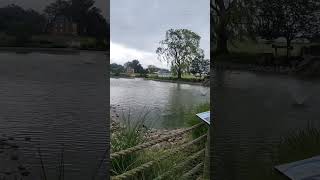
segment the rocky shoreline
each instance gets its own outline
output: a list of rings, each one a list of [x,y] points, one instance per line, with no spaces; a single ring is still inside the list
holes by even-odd
[[[144,137],[146,142],[147,142],[171,135],[178,132],[182,131],[186,128],[179,128],[170,130],[166,129],[162,129],[148,128],[149,129],[145,129]],[[120,131],[123,127],[120,122],[121,122],[121,118],[119,112],[119,105],[111,105],[110,107],[111,127],[110,126],[111,132],[111,136]],[[184,134],[184,135],[177,136],[155,145],[150,148],[151,149],[167,149],[172,147],[172,146],[181,144],[185,143],[188,139],[188,134]]]

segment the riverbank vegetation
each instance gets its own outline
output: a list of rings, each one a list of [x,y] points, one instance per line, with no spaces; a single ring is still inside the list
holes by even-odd
[[[305,56],[309,55],[318,56],[320,40],[319,38],[320,30],[320,19],[317,15],[319,12],[319,4],[312,0],[302,1],[277,1],[273,0],[269,1],[232,1],[228,4],[224,3],[223,0],[212,1],[211,8],[211,24],[215,26],[212,31],[213,37],[213,55],[216,62],[227,62],[256,65],[261,66],[275,66],[296,67],[304,60],[308,60]],[[314,46],[308,50],[307,50],[310,46]]]
[[[143,68],[138,59],[126,62],[124,65],[113,63],[110,66],[110,72],[111,76],[126,77],[144,77],[150,79],[159,80],[174,81],[197,82],[202,82],[207,79],[210,72],[210,60],[205,58],[204,51],[200,47],[200,36],[193,32],[187,29],[169,29],[166,33],[164,40],[160,41],[159,46],[156,51],[157,54],[160,61],[165,62],[170,66],[170,70],[157,67],[153,65],[148,65],[147,68]]]
[[[111,165],[112,163],[111,175],[116,176],[138,167],[153,160],[154,164],[147,168],[142,173],[138,173],[133,179],[152,179],[156,178],[161,179],[178,179],[180,178],[197,164],[204,160],[204,154],[199,154],[199,150],[204,148],[205,144],[200,142],[200,145],[192,145],[187,148],[189,150],[181,150],[171,156],[173,148],[177,148],[187,141],[193,140],[206,133],[207,129],[200,127],[203,129],[196,129],[192,135],[188,135],[183,138],[181,143],[178,143],[174,146],[160,146],[150,147],[138,152],[133,153],[112,159]],[[120,119],[121,126],[111,137],[111,154],[149,141],[146,135],[148,131],[144,125],[148,122],[148,111],[138,116],[131,115],[130,110],[127,115],[123,115]],[[190,127],[201,122],[193,113],[197,113],[208,110],[209,105],[207,102],[206,104],[195,106],[192,111],[184,115],[188,119],[186,123]],[[198,155],[183,166],[180,165],[193,154],[198,152]],[[158,161],[159,158],[164,156],[169,156],[166,158]],[[195,176],[202,176],[199,173]]]
[[[203,112],[205,112],[210,110],[210,103],[208,102],[206,103],[196,105],[189,111],[185,114],[186,124],[191,127],[192,126],[197,124],[201,121],[198,117],[194,115]],[[192,136],[194,139],[202,135],[203,135],[208,132],[209,129],[207,128],[210,126],[202,126],[202,127],[197,129],[192,132]]]
[[[176,75],[171,73],[169,70],[156,67],[157,66],[149,65],[148,68],[144,69],[138,60],[134,60],[128,62],[123,65],[112,63],[110,66],[110,76],[112,77],[116,77],[133,78],[131,77],[144,78],[149,80],[153,80],[166,81],[173,82],[200,83],[200,84],[206,80],[209,80],[208,72],[207,71],[204,75],[202,70],[202,75],[202,76],[197,73],[201,71],[201,70],[194,71],[192,72],[197,72],[193,74],[189,72],[182,73],[180,78]],[[206,61],[205,66],[209,66],[209,65]],[[205,67],[208,68],[210,67]],[[208,70],[207,68],[206,71]]]
[[[16,47],[61,48],[72,48],[84,50],[106,50],[109,43],[107,39],[108,23],[101,13],[101,10],[94,6],[95,2],[94,0],[84,0],[74,5],[71,0],[55,0],[55,1],[46,6],[42,13],[32,9],[26,9],[14,4],[3,7],[0,8],[0,47]],[[76,11],[73,9],[79,9],[82,11]]]
[[[251,162],[246,162],[250,172],[249,176],[253,179],[272,180],[283,180],[288,178],[276,170],[274,167],[278,165],[289,163],[309,158],[319,155],[320,147],[320,129],[315,129],[310,127],[305,129],[293,131],[288,135],[282,138],[281,138],[280,142],[276,144],[271,147],[266,147],[269,151],[269,156],[270,156],[269,160],[261,161],[252,160]]]

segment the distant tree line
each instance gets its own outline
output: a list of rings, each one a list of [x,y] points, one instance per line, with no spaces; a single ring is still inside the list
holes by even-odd
[[[289,56],[290,46],[292,41],[298,38],[305,38],[312,41],[319,41],[320,31],[320,4],[318,0],[232,0],[228,1],[222,0],[213,0],[211,3],[211,17],[213,28],[211,28],[215,47],[215,55],[224,54],[229,54],[228,44],[238,40],[249,39],[256,40],[257,36],[263,39],[272,40],[279,38],[285,38],[287,49],[287,56]]]
[[[33,35],[42,34],[46,34],[48,26],[57,16],[62,15],[77,24],[78,35],[92,37],[98,39],[106,39],[108,30],[108,23],[101,13],[101,10],[95,7],[94,6],[94,0],[56,0],[56,1],[48,5],[45,9],[43,13],[41,13],[31,9],[25,10],[19,6],[13,4],[5,7],[0,8],[0,32],[17,37],[18,40],[25,41]]]
[[[114,63],[113,62],[110,66],[110,72],[115,75],[119,75],[122,73],[126,73],[129,68],[134,70],[134,74],[135,73],[142,75],[146,75],[148,73],[154,73],[162,69],[150,64],[147,68],[143,68],[143,67],[138,60],[134,59],[136,60],[129,61],[127,62],[123,65],[118,64]]]
[[[25,10],[22,8],[16,5],[9,5],[9,6],[1,8],[0,9],[0,32],[16,37],[19,44],[20,43],[27,42],[29,37],[34,34],[39,34],[43,33],[44,27],[46,23],[46,19],[45,15],[39,13],[33,10]]]
[[[200,36],[194,32],[190,30],[186,29],[169,29],[166,33],[164,40],[160,41],[160,46],[156,50],[159,60],[166,62],[170,65],[172,74],[177,76],[178,79],[181,79],[183,74],[188,74],[199,75],[201,79],[202,75],[208,75],[210,70],[210,60],[205,58],[204,51],[200,47]],[[148,68],[144,69],[138,60],[134,60],[125,63],[124,66],[115,63],[111,64],[111,73],[118,75],[123,72],[124,72],[129,68],[133,69],[135,73],[140,73],[138,74],[144,75],[148,73],[153,73],[165,70],[149,64]]]

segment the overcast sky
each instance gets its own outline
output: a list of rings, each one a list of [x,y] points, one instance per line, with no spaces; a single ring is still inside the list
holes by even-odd
[[[56,1],[54,0],[0,0],[0,7],[2,7],[11,4],[15,4],[27,9],[31,8],[40,12],[42,12],[46,6],[52,2]],[[95,6],[101,9],[102,13],[104,16],[105,17],[107,16],[107,12],[109,12],[109,9],[107,5],[109,0],[95,0]]]
[[[201,36],[201,47],[205,52],[206,58],[210,57],[209,53],[210,49],[210,15],[209,0],[110,0],[110,7],[111,41],[110,47],[111,63],[123,64],[134,59],[138,59],[143,66],[146,67],[152,64],[164,68],[168,68],[167,63],[161,63],[157,58],[155,51],[159,44],[159,42],[165,38],[165,33],[169,28],[178,29],[183,28],[192,30]]]

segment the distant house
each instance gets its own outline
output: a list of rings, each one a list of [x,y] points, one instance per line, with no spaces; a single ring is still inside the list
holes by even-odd
[[[130,67],[127,67],[126,70],[126,74],[129,76],[134,76],[134,69]]]
[[[164,69],[160,69],[160,70],[156,72],[157,76],[160,77],[171,77],[171,74],[169,70]]]
[[[47,27],[47,31],[52,34],[57,35],[77,35],[77,30],[78,32],[77,25],[77,24],[71,20],[72,19],[65,17],[67,16],[60,15],[53,19],[52,22],[48,23]]]

